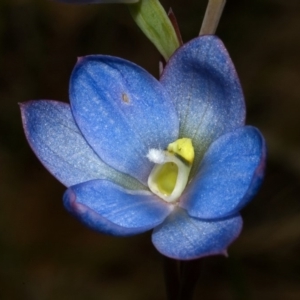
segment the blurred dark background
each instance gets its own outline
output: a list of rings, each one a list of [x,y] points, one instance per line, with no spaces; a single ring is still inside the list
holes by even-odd
[[[77,56],[100,53],[119,56],[137,62],[157,77],[159,54],[132,21],[125,5],[72,6],[45,0],[1,0],[0,5],[0,299],[19,300],[95,300],[138,300],[165,299],[161,261],[161,257],[152,246],[149,233],[125,239],[110,237],[95,233],[84,227],[64,210],[61,199],[65,188],[49,174],[38,161],[27,144],[22,129],[18,103],[32,99],[51,99],[68,101],[68,81]],[[238,71],[245,93],[248,109],[247,123],[259,127],[267,139],[269,152],[266,178],[260,193],[243,211],[245,223],[241,236],[229,249],[229,258],[213,257],[205,259],[195,299],[217,300],[230,299],[300,299],[300,75],[300,0],[228,0],[217,34],[222,38],[230,53]],[[167,10],[171,5],[177,17],[185,42],[198,35],[207,0],[166,0],[161,2]]]

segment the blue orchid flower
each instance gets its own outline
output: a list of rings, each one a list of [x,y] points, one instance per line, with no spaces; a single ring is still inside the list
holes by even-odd
[[[47,169],[68,188],[63,198],[66,209],[92,229],[115,236],[129,236],[153,229],[152,242],[161,253],[169,257],[184,260],[217,254],[226,254],[227,248],[238,236],[242,227],[242,219],[239,212],[253,196],[259,187],[263,177],[266,152],[264,139],[256,128],[245,125],[245,105],[242,90],[235,69],[223,44],[216,36],[201,36],[180,47],[170,59],[158,81],[142,68],[128,61],[110,56],[94,55],[80,58],[73,71],[70,82],[70,104],[47,100],[32,101],[21,105],[23,122],[27,138],[35,153]]]

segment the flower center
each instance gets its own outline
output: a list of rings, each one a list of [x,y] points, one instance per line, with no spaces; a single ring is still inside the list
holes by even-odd
[[[150,149],[147,155],[149,160],[155,163],[155,164],[148,178],[148,185],[151,191],[167,202],[175,202],[179,199],[187,184],[189,175],[194,158],[194,150],[191,139],[187,138],[181,138],[168,145],[167,150]]]

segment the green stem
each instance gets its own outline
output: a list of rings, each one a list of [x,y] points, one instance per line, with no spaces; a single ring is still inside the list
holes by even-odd
[[[140,0],[139,2],[132,4],[128,4],[128,7],[132,16],[134,20],[147,37],[153,43],[164,58],[167,61],[174,52],[180,45],[177,35],[171,22],[167,14],[162,6],[158,0]]]
[[[178,267],[178,263],[177,261],[164,256],[163,257],[164,275],[167,297],[168,300],[177,300],[177,298],[179,291],[179,284]]]
[[[199,35],[215,34],[220,19],[226,2],[226,0],[209,0],[208,4],[204,18]]]
[[[168,300],[192,300],[194,294],[195,288],[201,274],[202,267],[203,263],[203,259],[200,259],[188,261],[177,261],[164,256],[163,257],[164,275],[167,297]]]
[[[203,260],[201,259],[196,259],[198,260],[185,261],[181,261],[180,264],[180,286],[179,293],[177,299],[178,300],[192,300],[197,282],[201,273],[201,268]]]

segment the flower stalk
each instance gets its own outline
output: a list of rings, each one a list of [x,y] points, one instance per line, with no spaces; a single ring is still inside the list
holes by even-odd
[[[226,0],[209,0],[207,7],[202,25],[200,31],[199,36],[203,35],[214,34],[215,34],[218,25],[226,2]]]
[[[136,23],[147,37],[155,46],[167,62],[171,56],[180,45],[180,42],[178,38],[175,30],[170,19],[162,6],[158,0],[140,0],[139,2],[132,4],[128,5],[131,14],[133,18]]]
[[[194,295],[195,289],[201,275],[203,266],[205,261],[204,258],[188,261],[181,261],[173,259],[167,257],[163,257],[164,275],[166,291],[167,296],[167,300],[192,300]]]

